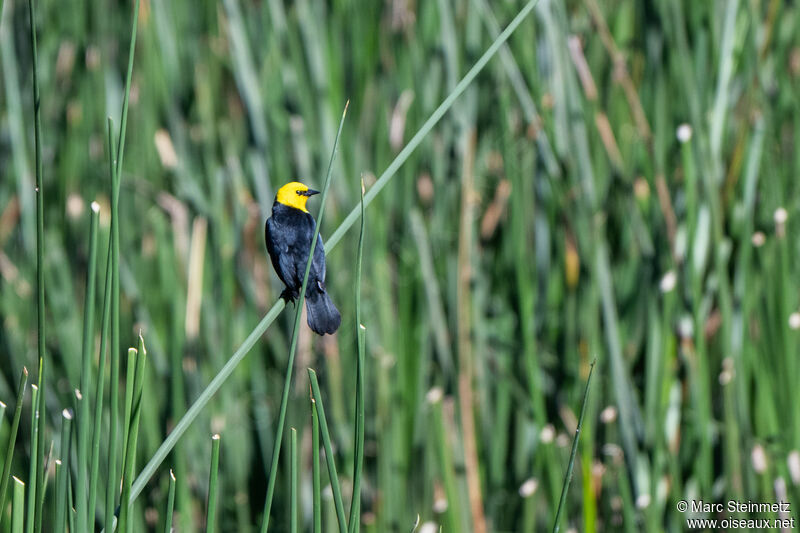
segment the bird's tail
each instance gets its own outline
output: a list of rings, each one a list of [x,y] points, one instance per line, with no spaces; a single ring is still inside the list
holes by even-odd
[[[341,322],[341,317],[339,312],[327,293],[324,289],[315,287],[316,290],[307,291],[306,303],[307,317],[307,321],[310,328],[319,335],[330,334],[334,333],[338,328]]]

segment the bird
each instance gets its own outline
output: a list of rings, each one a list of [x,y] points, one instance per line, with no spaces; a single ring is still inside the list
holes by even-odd
[[[277,192],[272,208],[272,214],[265,222],[265,236],[266,246],[274,269],[286,287],[280,296],[287,302],[293,302],[299,297],[312,240],[316,226],[315,220],[306,208],[306,204],[310,197],[320,193],[299,182],[293,181],[282,186]],[[333,334],[338,328],[341,322],[341,315],[328,294],[325,284],[326,270],[324,246],[321,236],[318,236],[310,269],[305,298],[307,314],[307,322],[312,331],[320,335]]]

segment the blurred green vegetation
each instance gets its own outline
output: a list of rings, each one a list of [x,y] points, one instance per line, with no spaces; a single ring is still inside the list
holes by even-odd
[[[590,361],[598,358],[563,526],[583,531],[682,531],[687,515],[675,511],[678,500],[790,502],[792,517],[800,504],[800,460],[798,236],[800,149],[800,4],[775,0],[680,1],[673,0],[543,0],[367,210],[361,302],[366,333],[366,412],[361,520],[365,531],[410,531],[417,516],[448,531],[536,531],[552,526]],[[358,202],[362,175],[368,188],[521,7],[520,0],[382,0],[224,0],[217,2],[142,0],[120,198],[121,340],[132,347],[141,329],[149,345],[136,460],[140,468],[276,299],[282,288],[267,258],[262,231],[277,188],[290,179],[321,186],[344,101],[350,100],[322,229],[325,239]],[[132,2],[37,2],[43,148],[48,379],[45,443],[60,451],[63,407],[74,408],[81,372],[82,321],[89,252],[90,202],[100,202],[96,331],[99,336],[110,212],[106,116],[118,117],[122,105]],[[260,523],[291,328],[291,312],[282,314],[198,418],[140,496],[130,517],[134,531],[164,527],[171,467],[175,474],[175,525],[181,532],[204,529],[213,433],[220,433],[217,524],[220,531],[251,531]],[[0,400],[7,404],[0,441],[5,445],[23,365],[36,383],[36,251],[31,57],[27,2],[3,0],[0,53]],[[357,231],[350,231],[328,257],[328,287],[344,318],[334,338],[301,331],[286,427],[297,427],[301,529],[312,526],[311,430],[307,366],[317,370],[345,497],[352,482],[356,336],[354,292]],[[271,525],[275,531],[289,530],[290,456],[286,430]],[[11,474],[27,480],[32,416],[24,409]],[[333,500],[323,493],[324,531],[337,528]],[[55,519],[55,469],[50,465],[46,520]]]

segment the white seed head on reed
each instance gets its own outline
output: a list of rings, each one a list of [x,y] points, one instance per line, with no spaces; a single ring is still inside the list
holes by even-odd
[[[724,386],[730,383],[735,375],[734,362],[731,357],[726,357],[722,363],[722,370],[719,375],[719,383]]]
[[[553,442],[555,435],[555,427],[551,424],[546,424],[542,429],[540,433],[540,441],[545,444]]]
[[[766,454],[764,448],[760,444],[756,444],[753,448],[751,452],[751,463],[755,472],[760,474],[766,471],[767,467],[767,461]]]
[[[785,236],[785,227],[788,217],[788,212],[784,207],[780,207],[775,210],[773,217],[775,226],[776,235],[781,238]]]
[[[652,500],[650,494],[646,493],[641,493],[636,499],[636,507],[639,509],[646,509],[650,504]]]
[[[437,404],[442,400],[443,396],[443,390],[439,387],[432,387],[426,395],[426,400],[431,404]]]
[[[685,143],[691,140],[692,134],[692,129],[690,125],[686,123],[682,123],[684,124],[679,125],[676,131],[676,137],[680,143]]]
[[[611,405],[603,409],[600,414],[600,421],[606,424],[613,423],[617,418],[617,410],[615,406]]]
[[[539,483],[537,479],[533,478],[529,478],[519,487],[518,491],[520,496],[524,498],[527,498],[533,495],[537,491]]]
[[[672,291],[675,287],[677,283],[677,275],[674,270],[670,270],[663,276],[660,282],[660,289],[662,293],[668,293]]]
[[[800,484],[800,452],[797,450],[792,450],[787,457],[787,464],[792,482],[795,486],[796,485]]]

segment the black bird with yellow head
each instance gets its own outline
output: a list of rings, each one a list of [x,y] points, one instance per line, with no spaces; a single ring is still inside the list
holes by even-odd
[[[318,192],[299,182],[289,182],[278,190],[272,209],[272,216],[266,220],[265,231],[266,245],[273,265],[279,277],[286,287],[281,296],[284,300],[293,302],[298,298],[301,288],[316,223],[306,207],[307,200]],[[308,325],[315,332],[321,335],[334,333],[339,327],[341,320],[340,314],[327,293],[325,283],[326,270],[324,249],[322,239],[318,237],[311,266],[305,295]]]

